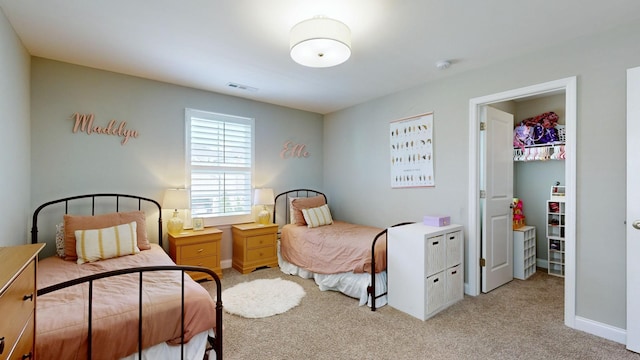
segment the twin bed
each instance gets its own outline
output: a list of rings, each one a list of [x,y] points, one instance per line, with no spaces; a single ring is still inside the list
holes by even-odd
[[[47,242],[58,253],[38,261],[36,316],[36,352],[38,359],[140,359],[144,358],[203,359],[213,350],[216,359],[222,359],[222,308],[220,279],[213,271],[201,267],[178,266],[171,260],[162,247],[162,221],[160,204],[153,200],[137,196],[118,194],[92,194],[65,198],[46,203],[37,208],[33,216],[32,243]],[[186,271],[206,272],[216,283],[216,300],[202,286],[191,279]],[[56,243],[46,240],[54,236],[39,237],[39,223],[44,233],[56,228]],[[147,224],[148,216],[155,217],[157,224]]]
[[[313,278],[321,290],[334,290],[359,300],[359,305],[368,304],[373,311],[387,303],[386,244],[386,229],[337,221],[333,219],[329,210],[326,196],[319,191],[307,189],[295,189],[276,195],[273,219],[280,228],[280,234],[278,254],[279,266],[284,273],[295,275],[305,278]]]

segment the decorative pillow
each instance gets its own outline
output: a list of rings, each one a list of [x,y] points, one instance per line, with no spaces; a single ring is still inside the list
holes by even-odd
[[[143,211],[133,211],[129,212],[111,213],[92,216],[84,216],[64,215],[64,219],[65,247],[64,245],[65,260],[75,261],[77,259],[75,230],[79,230],[100,229],[117,225],[127,224],[133,221],[137,222],[137,245],[140,250],[146,250],[151,248],[146,233],[146,218]]]
[[[64,241],[65,237],[64,234],[64,222],[62,222],[56,225],[56,252],[59,257],[63,258],[65,257],[64,250]]]
[[[303,209],[301,210],[308,227],[311,228],[332,224],[332,219],[328,205],[324,204],[324,205],[315,208]]]
[[[140,251],[137,246],[136,221],[129,223],[101,229],[75,230],[76,243],[77,263],[79,264],[139,253]]]
[[[294,200],[298,199],[298,197],[290,197],[288,198],[289,204],[288,203],[289,209],[289,223],[291,224],[295,224],[296,222],[295,213],[295,209],[293,208],[293,204],[292,204]]]
[[[312,208],[319,207],[327,203],[326,202],[324,196],[319,195],[314,197],[302,198],[298,198],[293,200],[292,202],[293,216],[295,220],[294,224],[301,225],[307,225],[307,224],[301,210]]]

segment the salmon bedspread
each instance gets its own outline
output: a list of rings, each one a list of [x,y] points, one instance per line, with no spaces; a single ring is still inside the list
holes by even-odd
[[[138,351],[139,274],[135,273],[96,280],[93,284],[92,349],[93,359],[118,359]],[[36,349],[38,359],[87,359],[88,303],[88,283],[51,292],[37,298]],[[153,271],[143,273],[143,326],[143,349],[159,343],[179,344],[181,340],[181,279],[183,275],[180,271]],[[39,260],[37,282],[38,289],[83,276],[119,269],[143,266],[157,266],[176,265],[159,245],[152,244],[152,248],[136,254],[79,265],[54,256]],[[198,333],[215,328],[215,303],[207,291],[185,274],[185,335],[185,343]]]
[[[383,229],[337,221],[330,225],[326,225],[314,228],[292,224],[287,224],[282,228],[280,249],[281,255],[286,261],[311,272],[323,274],[333,274],[347,272],[362,273],[371,271],[371,249],[374,237]],[[386,270],[386,235],[376,242],[375,253],[376,273]]]

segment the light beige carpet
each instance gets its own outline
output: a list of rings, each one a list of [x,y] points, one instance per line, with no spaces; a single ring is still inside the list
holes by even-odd
[[[550,276],[539,269],[533,277],[525,281],[515,280],[489,293],[474,297],[469,296],[427,321],[418,320],[387,305],[372,313],[369,308],[358,306],[358,301],[336,292],[321,292],[313,281],[283,274],[277,269],[259,269],[245,276],[232,269],[224,269],[223,289],[238,283],[255,279],[280,277],[300,284],[306,293],[300,305],[283,314],[261,319],[249,319],[224,313],[224,359],[470,359],[640,359],[640,355],[627,351],[623,345],[566,327],[563,322],[563,279]],[[210,289],[213,283],[206,282],[202,285]]]

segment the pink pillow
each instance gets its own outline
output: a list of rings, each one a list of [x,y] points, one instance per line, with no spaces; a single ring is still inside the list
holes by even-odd
[[[305,198],[297,198],[292,201],[292,211],[293,215],[294,223],[298,225],[307,225],[302,212],[302,209],[316,208],[326,204],[325,197],[321,195]]]
[[[138,224],[136,225],[137,245],[140,250],[147,250],[151,248],[146,233],[146,218],[144,212],[140,211],[112,213],[92,216],[77,216],[64,214],[64,231],[65,235],[64,242],[64,248],[65,260],[77,261],[75,230],[88,230],[99,229],[118,225],[127,224],[134,221]]]

